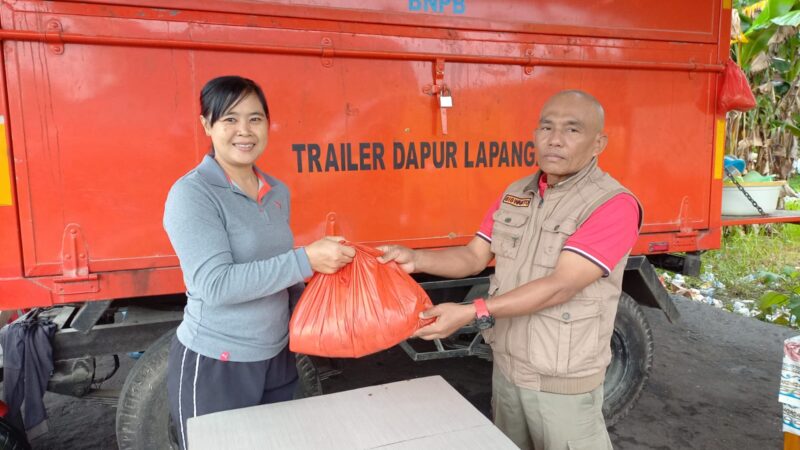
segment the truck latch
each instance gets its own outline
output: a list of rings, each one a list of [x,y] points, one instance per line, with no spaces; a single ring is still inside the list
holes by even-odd
[[[67,224],[63,235],[61,256],[62,264],[62,276],[53,280],[55,293],[61,295],[99,292],[98,275],[89,273],[88,257],[88,249],[79,224]]]
[[[440,117],[442,134],[448,135],[447,118],[447,110],[453,106],[453,101],[450,89],[444,82],[444,75],[445,63],[444,59],[437,58],[434,63],[434,83],[423,86],[423,93],[433,96],[437,96],[439,101]]]
[[[670,251],[675,252],[679,252],[692,251],[696,250],[698,246],[699,232],[695,229],[690,217],[690,212],[689,197],[685,195],[682,199],[678,220],[678,232],[672,235],[670,241]]]

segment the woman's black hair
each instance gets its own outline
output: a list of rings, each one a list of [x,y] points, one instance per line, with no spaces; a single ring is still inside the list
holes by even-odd
[[[269,112],[267,102],[263,92],[259,85],[249,79],[239,76],[221,76],[208,81],[202,89],[200,97],[201,114],[208,122],[210,127],[223,116],[228,110],[236,105],[243,98],[252,93],[256,95],[263,107],[267,121],[269,118]]]

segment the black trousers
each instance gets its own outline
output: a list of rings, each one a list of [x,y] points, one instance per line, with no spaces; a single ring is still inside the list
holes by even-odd
[[[216,412],[289,400],[293,398],[298,378],[295,355],[289,351],[287,346],[277,355],[269,360],[253,362],[239,362],[223,361],[200,355],[187,348],[175,336],[171,345],[168,364],[167,387],[171,413],[181,447],[186,449],[187,430],[186,425],[188,418]]]

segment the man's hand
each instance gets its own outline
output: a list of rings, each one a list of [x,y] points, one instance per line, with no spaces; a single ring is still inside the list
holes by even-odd
[[[421,313],[419,317],[423,319],[436,318],[434,323],[419,329],[412,336],[427,340],[441,339],[449,336],[465,325],[472,321],[475,316],[475,308],[472,304],[464,305],[453,303],[442,303]]]
[[[379,262],[384,264],[390,261],[395,261],[406,273],[413,273],[416,269],[416,254],[414,250],[406,247],[395,245],[385,245],[377,247],[377,249],[385,253],[377,258]]]
[[[308,246],[304,247],[313,271],[327,274],[331,274],[336,272],[344,266],[352,261],[355,254],[355,249],[351,246],[343,245],[344,238],[336,236],[329,236],[318,240]]]

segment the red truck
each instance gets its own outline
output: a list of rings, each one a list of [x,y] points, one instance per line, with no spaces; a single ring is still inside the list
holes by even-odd
[[[165,394],[166,342],[181,318],[184,288],[178,261],[161,226],[164,201],[172,182],[196,165],[209,148],[197,117],[199,88],[215,75],[238,74],[257,80],[269,97],[272,120],[269,147],[258,164],[287,183],[293,196],[292,227],[301,246],[331,231],[365,244],[401,243],[416,248],[446,247],[469,242],[489,205],[511,181],[536,170],[532,134],[542,102],[558,89],[577,88],[593,93],[605,106],[609,144],[599,164],[638,196],[644,207],[644,226],[628,263],[612,346],[614,358],[607,372],[605,415],[612,424],[633,406],[652,368],[653,338],[639,305],[662,309],[672,321],[678,315],[654,268],[697,275],[700,252],[719,247],[722,226],[732,223],[798,221],[790,215],[737,219],[721,217],[725,111],[717,110],[717,92],[729,48],[731,0],[678,0],[671,2],[552,0],[374,0],[366,3],[349,0],[63,0],[59,1],[1,0],[0,9],[0,291],[3,324],[13,312],[30,309],[60,325],[52,343],[56,368],[48,389],[77,396],[92,396],[96,357],[145,351],[128,376],[118,402],[117,433],[120,448],[157,448],[170,441]],[[433,299],[469,300],[484,292],[491,270],[461,281],[418,277]],[[402,345],[415,360],[464,355],[492,356],[475,334],[469,342],[441,341],[435,352],[417,352],[409,342]],[[307,394],[321,392],[312,359],[298,358]]]

